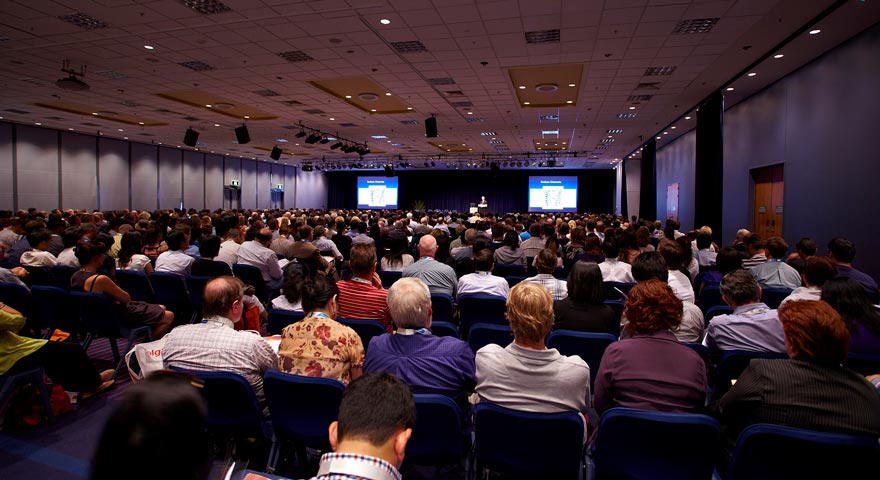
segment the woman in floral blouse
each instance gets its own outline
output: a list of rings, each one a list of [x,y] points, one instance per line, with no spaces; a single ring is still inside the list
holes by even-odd
[[[304,320],[288,325],[282,332],[282,339],[279,349],[279,370],[292,374],[317,377],[335,378],[347,384],[361,376],[365,352],[360,338],[354,330],[335,321],[337,306],[336,298],[338,290],[331,281],[321,275],[303,282],[301,289],[301,300],[303,309],[306,313]]]

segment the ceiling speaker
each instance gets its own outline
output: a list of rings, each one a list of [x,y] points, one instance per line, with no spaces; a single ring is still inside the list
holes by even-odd
[[[275,146],[270,153],[270,158],[274,160],[279,160],[282,153],[282,150],[276,146]]]
[[[425,125],[425,136],[428,138],[434,138],[438,137],[437,121],[435,117],[431,117],[424,120]]]
[[[188,128],[185,133],[184,137],[183,142],[186,146],[195,147],[197,144],[199,134],[200,133],[190,128]]]
[[[238,144],[245,144],[249,143],[251,139],[246,125],[242,125],[242,126],[234,129],[234,130]]]

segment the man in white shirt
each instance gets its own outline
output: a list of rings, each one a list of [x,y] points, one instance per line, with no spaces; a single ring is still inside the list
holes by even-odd
[[[188,245],[188,240],[186,234],[181,230],[175,229],[166,236],[165,241],[170,250],[164,252],[156,259],[154,271],[174,273],[185,276],[190,274],[192,265],[196,260],[192,257],[184,253]]]
[[[674,240],[663,239],[659,245],[659,252],[666,263],[669,271],[667,283],[672,289],[677,298],[684,302],[695,303],[695,294],[689,277],[680,271],[682,264],[685,249]]]
[[[259,268],[263,279],[270,290],[276,290],[280,288],[282,284],[283,274],[276,253],[267,247],[271,241],[271,231],[267,228],[262,228],[255,236],[253,240],[247,241],[242,244],[238,250],[238,258],[237,263],[249,265]]]
[[[457,296],[456,301],[459,301],[462,295],[479,293],[493,295],[502,297],[506,299],[509,294],[509,285],[507,281],[504,277],[494,276],[491,272],[494,265],[492,250],[485,248],[475,253],[473,259],[475,269],[475,273],[466,274],[459,279],[458,283]]]
[[[215,261],[221,261],[225,262],[231,266],[238,260],[238,251],[241,245],[241,232],[236,226],[227,231],[225,239],[221,244],[220,251],[215,258]]]
[[[604,282],[635,283],[632,273],[632,268],[630,264],[618,260],[619,251],[619,247],[616,242],[609,239],[602,244],[602,248],[605,259],[599,266]]]

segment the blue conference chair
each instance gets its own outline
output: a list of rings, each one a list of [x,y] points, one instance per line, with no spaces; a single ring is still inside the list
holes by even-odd
[[[720,287],[716,286],[712,286],[708,287],[704,287],[700,293],[696,303],[705,314],[710,307],[717,305],[725,306],[726,305],[720,292]]]
[[[128,352],[137,340],[146,341],[152,341],[151,330],[149,326],[129,327],[123,322],[115,302],[104,294],[72,291],[70,296],[86,335],[82,345],[84,350],[88,351],[90,344],[97,338],[107,338],[109,342],[114,359],[117,364],[114,377],[125,367],[122,359]],[[124,351],[120,352],[116,342],[117,338],[127,338],[127,343]]]
[[[736,350],[724,351],[722,356],[715,371],[714,381],[710,397],[712,401],[719,399],[731,388],[733,380],[739,377],[748,366],[752,359],[785,359],[789,356],[785,353],[762,353]]]
[[[454,324],[447,322],[436,322],[432,321],[430,329],[433,335],[438,336],[449,336],[457,338],[460,338],[460,333],[458,329]]]
[[[770,309],[777,309],[783,300],[789,296],[792,292],[792,289],[778,288],[764,288],[762,291],[761,301],[767,305]]]
[[[32,286],[31,293],[33,302],[32,315],[28,320],[32,327],[41,331],[45,329],[44,338],[49,338],[53,332],[57,328],[69,333],[79,333],[80,325],[75,314],[72,314],[73,308],[69,292],[60,288],[49,286]]]
[[[468,330],[470,326],[478,323],[482,323],[500,325],[507,325],[508,322],[505,316],[506,312],[506,299],[500,296],[484,294],[467,294],[460,297],[458,303],[459,307],[460,323],[462,330]]]
[[[255,295],[259,300],[265,304],[269,301],[270,292],[269,292],[265,281],[259,268],[249,265],[236,263],[232,265],[233,274],[247,285],[253,286],[255,290]]]
[[[525,277],[527,273],[526,269],[527,268],[519,264],[497,264],[497,262],[494,266],[492,271],[493,275],[503,277],[514,276],[518,276]]]
[[[5,303],[18,311],[27,318],[31,316],[32,301],[31,294],[27,287],[17,283],[5,282],[0,282],[0,302]]]
[[[865,376],[880,373],[880,355],[876,354],[856,353],[850,352],[847,357],[844,363],[844,366]]]
[[[647,411],[617,407],[607,411],[602,415],[596,439],[591,448],[591,458],[596,480],[606,479],[699,480],[711,479],[720,446],[720,426],[716,420],[706,415]]]
[[[304,319],[306,313],[277,309],[270,309],[268,312],[268,330],[271,335],[278,335],[282,333],[283,329],[289,325]]]
[[[129,270],[121,270],[117,269],[115,274],[117,285],[129,294],[132,300],[141,301],[151,303],[156,303],[156,298],[150,281],[144,272]]]
[[[607,300],[624,300],[635,283],[615,282],[609,281],[604,283]]]
[[[590,366],[590,386],[592,391],[594,379],[598,373],[602,358],[608,346],[617,341],[616,337],[610,334],[604,333],[584,332],[568,330],[554,330],[548,335],[546,343],[548,348],[555,348],[562,354],[567,356],[576,355],[580,357]]]
[[[513,334],[510,326],[476,323],[470,329],[468,337],[468,344],[475,353],[484,346],[493,343],[505,347],[513,341]]]
[[[584,456],[584,423],[581,414],[573,411],[558,413],[537,413],[517,411],[481,401],[475,408],[475,444],[474,448],[477,474],[487,470],[505,477],[520,478],[572,479],[579,478],[582,471]]]
[[[376,272],[379,276],[381,280],[383,288],[387,289],[391,287],[396,281],[402,277],[402,271],[390,271],[378,270]]]
[[[444,322],[455,323],[454,318],[454,303],[452,298],[450,295],[443,293],[431,293],[432,315],[432,322]]]
[[[443,395],[433,394],[415,394],[416,418],[412,436],[406,447],[405,460],[406,464],[439,466],[460,463],[465,445],[461,422],[461,412],[455,401]]]
[[[77,268],[65,265],[57,265],[52,268],[52,273],[54,280],[54,286],[62,289],[69,292],[71,288],[71,279],[73,274],[78,270]]]
[[[353,329],[361,338],[366,353],[371,339],[374,337],[387,333],[385,326],[381,322],[374,320],[365,320],[337,317],[337,321]]]
[[[203,302],[204,289],[207,284],[212,278],[208,276],[196,276],[190,275],[185,278],[185,281],[189,295],[191,304],[194,311],[194,318],[196,318],[200,315]]]
[[[732,314],[734,309],[726,305],[715,305],[710,307],[704,311],[704,322],[705,328],[709,328],[708,327],[712,318],[721,315],[727,315]]]
[[[44,372],[43,368],[35,368],[15,373],[7,373],[0,376],[0,405],[5,405],[8,399],[18,388],[30,385],[36,386],[40,395],[44,415],[51,424],[55,421],[54,411],[51,406],[49,393],[44,382]],[[29,392],[31,390],[22,390]]]
[[[149,280],[155,294],[156,302],[165,306],[175,314],[175,323],[178,324],[190,322],[194,320],[195,312],[191,303],[184,276],[168,272],[154,272],[150,275]]]
[[[340,405],[345,387],[343,383],[335,379],[294,375],[271,369],[264,376],[264,390],[267,404],[272,420],[272,427],[276,435],[276,441],[269,458],[269,470],[274,472],[284,443],[291,443],[297,447],[306,447],[329,452],[328,428],[330,424],[337,419]]]
[[[875,478],[877,466],[880,462],[880,443],[877,436],[820,432],[767,424],[755,424],[744,429],[739,436],[725,480],[827,479]]]

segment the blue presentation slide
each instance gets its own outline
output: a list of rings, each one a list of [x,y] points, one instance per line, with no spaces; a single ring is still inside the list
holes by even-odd
[[[357,208],[362,209],[394,209],[398,208],[398,177],[358,177],[357,182]]]
[[[578,178],[573,176],[529,176],[529,202],[528,207],[530,212],[577,212],[577,204]]]

